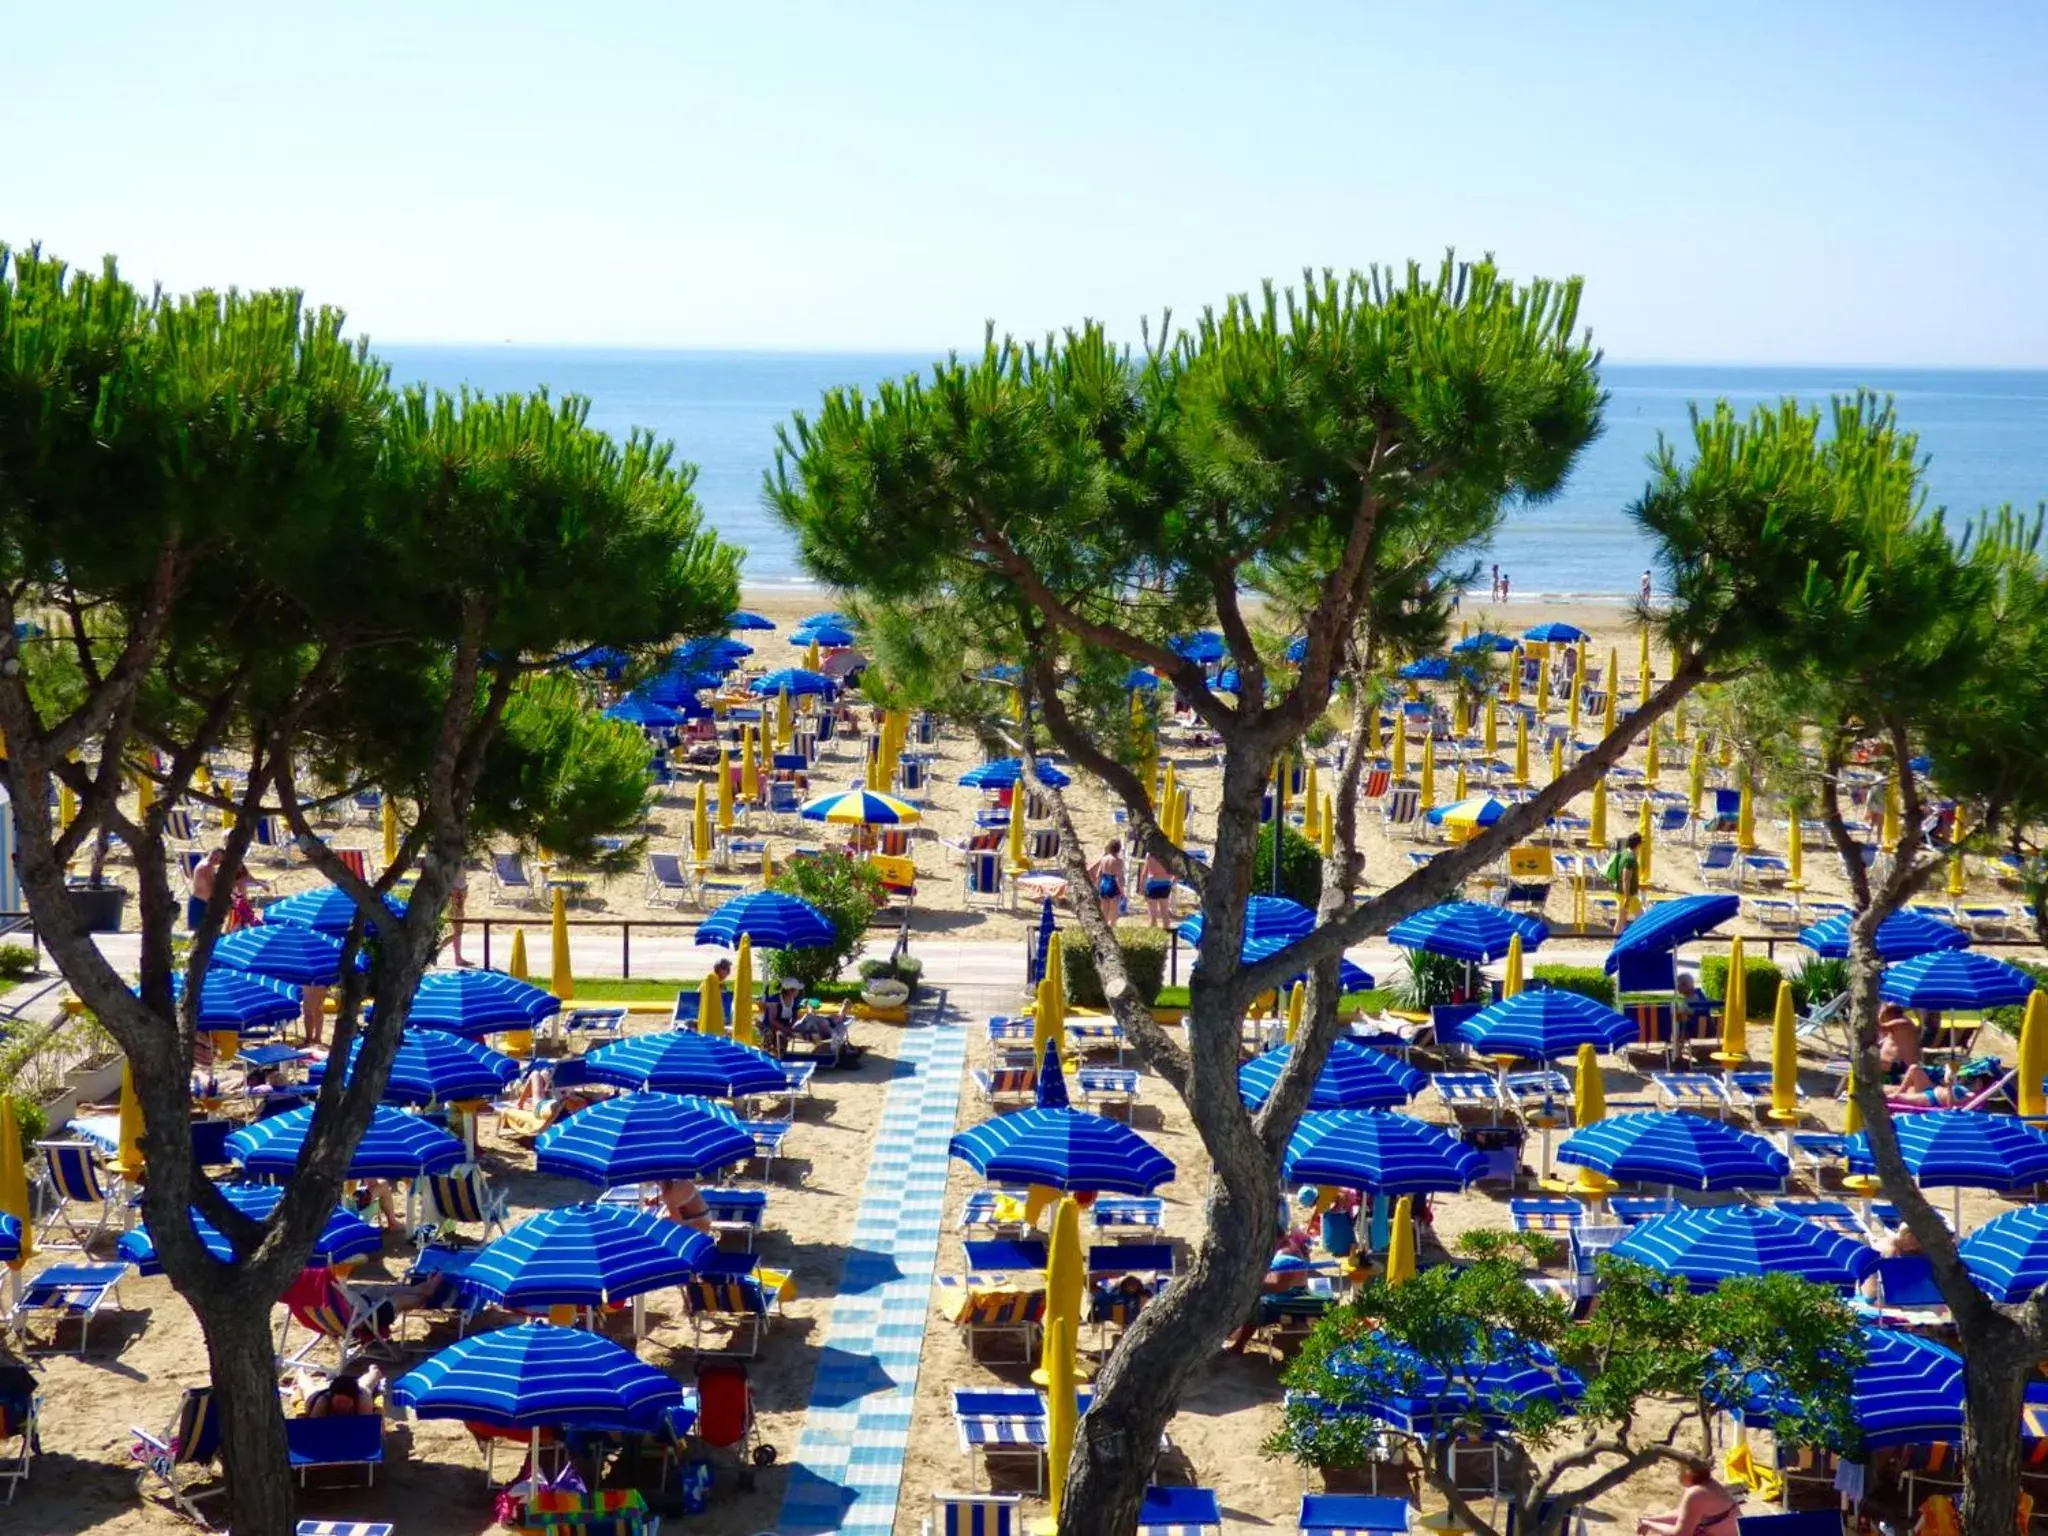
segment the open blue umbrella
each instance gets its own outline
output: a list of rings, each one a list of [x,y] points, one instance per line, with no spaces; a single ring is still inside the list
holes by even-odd
[[[1249,898],[1245,916],[1244,935],[1247,942],[1272,939],[1289,940],[1300,937],[1312,931],[1317,923],[1314,912],[1303,904],[1284,897],[1255,895]],[[1204,928],[1204,915],[1198,912],[1182,922],[1175,931],[1183,941],[1199,945]]]
[[[408,1015],[408,1024],[466,1036],[531,1028],[560,1010],[561,1002],[546,990],[503,972],[478,968],[432,970],[423,974]]]
[[[351,1211],[337,1207],[328,1219],[307,1261],[316,1266],[331,1266],[382,1254],[382,1233]],[[285,1192],[281,1185],[221,1185],[222,1197],[256,1221],[265,1220],[282,1200]],[[147,1278],[162,1274],[162,1266],[147,1223],[121,1235],[116,1245],[119,1256],[137,1265],[138,1273]],[[207,1252],[224,1264],[236,1260],[231,1242],[194,1206],[192,1210],[195,1231]]]
[[[1481,1155],[1441,1128],[1409,1117],[1380,1110],[1312,1111],[1303,1115],[1289,1143],[1283,1165],[1283,1177],[1296,1183],[1365,1190],[1390,1196],[1462,1190],[1478,1178],[1486,1165]]]
[[[1161,685],[1161,680],[1156,673],[1144,668],[1135,668],[1127,675],[1125,686],[1127,691],[1156,691]]]
[[[283,899],[265,908],[263,914],[265,923],[294,923],[337,938],[344,936],[359,916],[359,910],[353,898],[334,884],[327,885]],[[387,894],[382,901],[393,916],[403,918],[405,905]],[[370,924],[364,923],[365,931],[372,931]]]
[[[727,616],[726,623],[728,629],[738,631],[772,631],[777,627],[775,622],[756,612],[742,609],[736,610]]]
[[[265,923],[228,934],[218,942],[212,958],[212,965],[299,985],[334,985],[339,981],[343,946],[340,941],[307,927],[289,923]],[[367,958],[358,952],[359,970]]]
[[[1557,1150],[1556,1161],[1588,1168],[1614,1179],[1650,1182],[1705,1191],[1776,1188],[1790,1175],[1790,1162],[1785,1153],[1761,1137],[1736,1130],[1725,1123],[1690,1113],[1623,1113],[1574,1132]]]
[[[725,1097],[785,1092],[787,1079],[779,1063],[764,1053],[721,1036],[686,1030],[668,1030],[631,1037],[590,1050],[582,1057],[591,1080],[665,1092]]]
[[[493,1098],[520,1073],[520,1064],[509,1056],[458,1035],[437,1029],[410,1029],[401,1037],[381,1099],[386,1105],[428,1105]],[[352,1077],[363,1042],[360,1036],[351,1042],[348,1058],[348,1075]],[[316,1063],[307,1074],[316,1083],[323,1079],[329,1062]]]
[[[1269,937],[1256,939],[1247,938],[1241,946],[1241,963],[1251,965],[1278,953],[1294,940],[1290,938]],[[1371,990],[1376,984],[1374,977],[1350,960],[1339,957],[1339,985],[1341,991],[1347,993]],[[1289,987],[1306,976],[1305,970],[1299,975],[1283,984]]]
[[[592,1203],[582,1203],[545,1211],[524,1221],[478,1253],[462,1275],[464,1292],[509,1309],[534,1311],[554,1306],[598,1306],[629,1299],[664,1286],[681,1284],[706,1265],[718,1249],[713,1237],[650,1212]]]
[[[1389,1108],[1408,1102],[1429,1083],[1426,1075],[1361,1042],[1341,1037],[1333,1042],[1330,1053],[1314,1082],[1307,1108],[1314,1110]],[[1245,1104],[1255,1109],[1263,1106],[1273,1092],[1291,1057],[1291,1045],[1282,1045],[1253,1058],[1239,1069],[1239,1088]]]
[[[448,1172],[466,1159],[463,1143],[443,1128],[391,1106],[379,1104],[344,1173],[355,1179],[393,1179]],[[299,1164],[317,1106],[307,1105],[248,1125],[229,1136],[225,1145],[231,1158],[252,1174],[274,1177],[290,1176]]]
[[[1614,941],[1603,967],[1610,974],[1618,970],[1622,959],[1628,955],[1665,953],[1708,932],[1738,915],[1741,899],[1732,894],[1698,894],[1660,902],[1645,909]]]
[[[697,697],[703,691],[721,686],[723,672],[707,667],[690,670],[672,668],[643,683],[634,695],[653,704],[670,708],[687,719],[706,718],[711,714],[710,708]]]
[[[1614,1255],[1707,1287],[1729,1278],[1789,1273],[1817,1284],[1847,1288],[1860,1282],[1875,1266],[1878,1254],[1868,1245],[1801,1217],[1750,1204],[1685,1209],[1644,1222],[1611,1249]]]
[[[706,636],[692,639],[677,647],[673,654],[673,660],[686,669],[704,659],[738,659],[755,654],[752,646],[728,636]]]
[[[1512,653],[1517,647],[1517,642],[1513,637],[1495,632],[1481,630],[1460,640],[1450,647],[1453,654]]]
[[[1980,1010],[2025,1003],[2036,985],[2032,975],[1983,953],[1950,950],[1925,953],[1888,967],[1880,988],[1883,999],[1914,1009]]]
[[[966,787],[993,789],[1013,788],[1023,777],[1023,761],[1015,756],[982,763],[961,775],[959,782]],[[1051,763],[1039,759],[1035,761],[1035,776],[1040,783],[1050,787],[1063,788],[1071,783],[1071,778]]]
[[[1862,1335],[1867,1354],[1850,1379],[1849,1400],[1864,1452],[1901,1446],[1956,1442],[1962,1437],[1964,1412],[1963,1361],[1954,1350],[1923,1336],[1891,1329],[1865,1328]],[[1779,1386],[1768,1371],[1749,1377],[1749,1401],[1743,1405],[1743,1418],[1750,1424],[1766,1423],[1785,1399]]]
[[[422,1418],[450,1418],[514,1430],[569,1426],[587,1429],[645,1430],[658,1427],[665,1414],[683,1404],[682,1388],[674,1379],[600,1334],[530,1321],[472,1336],[441,1350],[393,1384],[393,1401]]]
[[[1067,1109],[1035,1107],[1000,1115],[951,1138],[949,1151],[992,1182],[1044,1186],[1065,1191],[1088,1191],[1147,1195],[1175,1177],[1172,1162],[1128,1126],[1098,1115]]]
[[[856,637],[851,628],[844,624],[827,621],[800,627],[789,636],[789,644],[797,646],[807,646],[814,643],[826,648],[854,645]]]
[[[597,672],[615,678],[621,673],[630,658],[624,651],[604,646],[590,646],[567,658],[567,665],[573,670],[581,672]]]
[[[1572,625],[1564,623],[1550,623],[1532,627],[1524,631],[1523,639],[1552,644],[1580,644],[1592,638],[1588,633]]]
[[[753,1138],[729,1112],[721,1113],[703,1101],[662,1092],[638,1092],[621,1095],[590,1106],[547,1128],[535,1142],[537,1171],[570,1177],[605,1187],[678,1178],[699,1179],[747,1161],[754,1153]]]
[[[1905,909],[1893,913],[1879,924],[1876,936],[1878,957],[1886,962],[1901,961],[1932,952],[1966,948],[1971,941],[1965,931],[1922,912]],[[1798,936],[1799,942],[1822,958],[1847,958],[1851,914],[1839,913],[1803,929]]]
[[[786,691],[793,697],[812,695],[828,696],[836,691],[837,684],[825,674],[801,668],[789,668],[772,672],[753,680],[749,685],[749,692],[760,697],[772,697]]]
[[[1924,1187],[1979,1188],[1999,1191],[2048,1180],[2048,1135],[2012,1116],[1951,1109],[1893,1117],[1901,1158],[1916,1181]],[[1874,1172],[1867,1130],[1850,1137],[1845,1147],[1850,1172]]]
[[[1417,659],[1397,669],[1397,676],[1405,680],[1416,681],[1440,681],[1448,679],[1451,673],[1451,663],[1447,657],[1430,656]]]
[[[2020,1302],[2048,1282],[2048,1206],[2026,1206],[2003,1213],[1969,1234],[1959,1245],[1959,1255],[1972,1278],[1992,1300],[2003,1303]]]
[[[286,1022],[301,1016],[302,1006],[298,990],[260,976],[209,966],[201,984],[198,1028],[210,1031],[257,1029]],[[181,969],[172,976],[174,998],[182,1002],[185,990],[185,975]]]
[[[1205,664],[1220,661],[1226,653],[1226,644],[1223,636],[1215,630],[1200,630],[1188,635],[1173,638],[1168,644],[1172,651],[1185,659]]]
[[[832,920],[810,902],[781,892],[763,891],[744,895],[725,902],[707,916],[697,929],[696,943],[736,948],[744,935],[756,946],[779,949],[798,949],[830,946],[837,934]]]
[[[1584,1381],[1540,1344],[1500,1329],[1489,1336],[1476,1334],[1455,1376],[1403,1343],[1375,1333],[1372,1350],[1337,1355],[1330,1366],[1334,1374],[1351,1378],[1362,1398],[1355,1405],[1407,1433],[1435,1437],[1453,1432],[1457,1421],[1475,1416],[1489,1420],[1504,1419],[1506,1411],[1536,1400],[1562,1406],[1574,1402],[1584,1394]]]
[[[668,729],[683,724],[690,716],[687,712],[636,694],[631,694],[607,707],[603,712],[605,718],[637,726],[646,729]]]
[[[1525,952],[1537,948],[1550,935],[1547,925],[1542,920],[1486,903],[1461,901],[1445,903],[1418,912],[1391,927],[1387,935],[1390,942],[1404,948],[1417,949],[1475,963],[1485,963],[1506,954],[1511,937],[1520,934]]]
[[[1598,1052],[1607,1053],[1638,1037],[1637,1023],[1608,1006],[1581,994],[1553,988],[1532,988],[1489,1005],[1458,1026],[1458,1038],[1479,1054],[1543,1060],[1574,1056],[1582,1044],[1591,1043]]]
[[[825,610],[806,615],[798,620],[799,627],[804,627],[822,624],[848,624],[852,622],[850,616],[838,610]]]

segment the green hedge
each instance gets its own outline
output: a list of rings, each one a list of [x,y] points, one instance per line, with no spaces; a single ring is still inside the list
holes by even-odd
[[[1340,999],[1340,1012],[1382,1012],[1395,1006],[1392,994],[1386,988],[1346,993]],[[1186,985],[1161,987],[1153,1006],[1159,1009],[1186,1009],[1191,1003],[1190,990]]]
[[[2012,1005],[1990,1010],[1987,1016],[1992,1023],[2009,1035],[2017,1037],[2024,1021],[2025,1005]],[[2019,959],[2010,959],[2009,963],[2033,977],[2043,989],[2048,989],[2048,965]]]
[[[1581,994],[1613,1008],[1617,997],[1615,980],[1599,967],[1585,967],[1560,964],[1537,964],[1532,971],[1533,980],[1554,989]]]
[[[1283,828],[1280,894],[1315,910],[1320,902],[1322,878],[1322,860],[1318,847],[1290,825]],[[1273,891],[1272,872],[1273,833],[1270,824],[1261,829],[1256,846],[1252,891],[1267,895]]]
[[[1114,931],[1131,982],[1143,1004],[1154,1006],[1165,979],[1169,933],[1141,924],[1120,924]],[[1091,947],[1076,934],[1062,940],[1062,959],[1065,970],[1067,1001],[1077,1007],[1104,1008],[1107,1004]]]
[[[1746,955],[1744,968],[1747,1005],[1752,1018],[1775,1007],[1778,989],[1783,974],[1775,962]],[[1728,958],[1725,954],[1705,956],[1700,966],[1700,987],[1715,1002],[1725,1002]]]
[[[1799,968],[1789,973],[1797,1007],[1804,1012],[1826,1003],[1846,989],[1848,974],[1847,960],[1836,958],[1808,957]]]

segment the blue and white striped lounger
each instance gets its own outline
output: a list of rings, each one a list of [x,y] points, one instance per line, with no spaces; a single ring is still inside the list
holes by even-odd
[[[1221,1531],[1222,1518],[1219,1502],[1214,1491],[1206,1488],[1181,1486],[1155,1486],[1146,1490],[1136,1526],[1138,1536],[1210,1536]]]
[[[1298,1529],[1302,1536],[1393,1536],[1408,1529],[1410,1509],[1406,1499],[1344,1494],[1303,1494]]]

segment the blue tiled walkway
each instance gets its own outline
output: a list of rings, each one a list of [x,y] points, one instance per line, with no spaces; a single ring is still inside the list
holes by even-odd
[[[781,1536],[848,1531],[858,1536],[888,1536],[895,1522],[902,1466],[911,1421],[948,1173],[947,1145],[955,1123],[968,1032],[956,1020],[905,1029],[897,1076],[890,1082],[842,1279],[822,1344],[819,1365],[777,1527]]]

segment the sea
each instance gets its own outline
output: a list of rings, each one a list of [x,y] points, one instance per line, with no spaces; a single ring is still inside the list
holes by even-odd
[[[1585,450],[1563,490],[1541,503],[1515,506],[1483,562],[1501,566],[1516,597],[1591,598],[1633,596],[1651,553],[1625,510],[1646,485],[1646,460],[1662,437],[1689,444],[1688,409],[1726,399],[1738,412],[1791,395],[1815,405],[1862,387],[1895,398],[1903,423],[1920,436],[1932,504],[1948,507],[1952,521],[2006,503],[2030,510],[2048,497],[2048,371],[1916,370],[1843,366],[1760,367],[1606,364],[1601,373],[1609,395],[1602,435]],[[761,502],[762,475],[771,461],[777,427],[836,385],[863,385],[917,371],[930,362],[928,354],[591,350],[477,346],[378,346],[400,381],[496,393],[541,387],[588,397],[592,424],[618,433],[641,426],[675,442],[681,456],[698,465],[697,494],[713,527],[746,552],[745,580],[756,585],[801,585],[805,578],[790,538]]]

